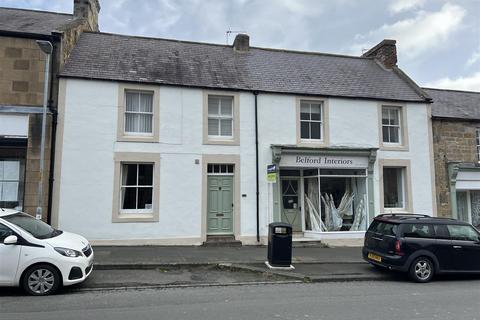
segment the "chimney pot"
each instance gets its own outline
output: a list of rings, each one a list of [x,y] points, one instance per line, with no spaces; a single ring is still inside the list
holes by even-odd
[[[239,33],[241,34],[237,34],[235,38],[233,43],[233,47],[234,51],[241,52],[248,52],[249,50],[249,37],[247,34]]]
[[[378,60],[385,68],[390,69],[397,65],[397,58],[396,41],[389,39],[385,39],[362,55],[364,57],[372,57]]]

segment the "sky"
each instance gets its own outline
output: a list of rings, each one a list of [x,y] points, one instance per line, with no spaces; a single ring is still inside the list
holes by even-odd
[[[353,55],[358,56],[384,39],[397,39],[398,64],[418,85],[439,88],[480,91],[480,0],[100,0],[101,8],[99,20],[100,30],[104,32],[215,43],[226,44],[226,30],[247,32],[252,46]],[[0,0],[0,6],[34,9],[73,13],[73,0]],[[233,32],[227,42],[231,44],[235,35]]]

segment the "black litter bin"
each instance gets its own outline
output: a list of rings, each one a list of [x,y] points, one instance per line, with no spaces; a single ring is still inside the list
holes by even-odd
[[[290,267],[292,259],[292,226],[287,223],[276,222],[269,224],[268,245],[268,262],[271,266],[276,267]]]

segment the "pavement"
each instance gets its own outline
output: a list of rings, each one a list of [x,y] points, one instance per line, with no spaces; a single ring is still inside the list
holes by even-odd
[[[327,248],[317,244],[292,248],[292,263],[295,270],[271,270],[265,264],[268,250],[266,246],[250,246],[232,247],[224,246],[214,247],[192,246],[100,246],[94,247],[95,256],[94,271],[90,277],[83,283],[66,290],[76,290],[89,291],[134,288],[147,288],[215,286],[224,286],[266,283],[334,282],[345,281],[367,281],[391,279],[396,276],[391,273],[377,270],[362,259],[360,247],[345,247]]]

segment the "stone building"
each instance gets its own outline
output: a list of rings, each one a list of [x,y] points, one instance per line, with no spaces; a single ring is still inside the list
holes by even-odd
[[[51,174],[54,163],[50,161],[53,157],[55,141],[50,138],[55,136],[57,111],[58,82],[57,75],[68,57],[77,39],[83,31],[98,31],[98,15],[100,8],[98,0],[74,0],[74,13],[70,14],[9,8],[0,8],[0,207],[11,207],[20,209],[32,214],[35,213],[38,202],[38,186],[40,179],[40,150],[46,54],[42,52],[35,41],[40,40],[49,41],[54,48],[51,57],[46,138],[44,179],[43,219],[49,220],[51,197],[50,197],[53,180]]]
[[[455,218],[469,222],[478,227],[480,223],[480,92],[473,92],[432,89],[423,89],[433,98],[432,113],[433,139],[436,179],[437,205],[439,216]]]

